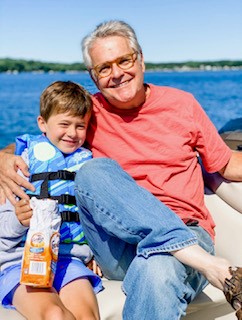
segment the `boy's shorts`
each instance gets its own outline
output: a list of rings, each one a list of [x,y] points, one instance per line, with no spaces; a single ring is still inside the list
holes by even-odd
[[[99,276],[95,274],[89,269],[87,268],[81,260],[75,258],[63,257],[58,258],[56,273],[54,280],[53,286],[56,290],[58,292],[67,284],[74,280],[82,278],[87,278],[90,282],[92,286],[95,293],[97,293],[103,289],[102,282]],[[0,273],[0,300],[3,307],[10,309],[16,309],[12,304],[13,297],[16,290],[20,284],[21,263],[14,265],[7,268]]]

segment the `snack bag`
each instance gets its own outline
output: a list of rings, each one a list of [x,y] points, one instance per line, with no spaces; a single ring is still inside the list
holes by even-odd
[[[61,223],[61,217],[59,213],[57,201],[49,199],[38,199],[34,197],[30,199],[30,205],[33,210],[33,215],[30,221],[30,227],[27,234],[24,250],[22,262],[21,276],[20,283],[23,284],[38,287],[50,287],[52,286],[55,273],[58,255],[60,236],[59,231]]]

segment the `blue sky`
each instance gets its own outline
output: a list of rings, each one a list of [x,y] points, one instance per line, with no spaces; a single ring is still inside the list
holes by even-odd
[[[102,21],[112,19],[120,19],[130,23],[135,30],[144,53],[145,61],[156,62],[200,61],[207,60],[235,59],[242,60],[242,0],[112,0],[0,0],[0,58],[20,58],[54,62],[81,62],[82,58],[80,44],[83,37]]]

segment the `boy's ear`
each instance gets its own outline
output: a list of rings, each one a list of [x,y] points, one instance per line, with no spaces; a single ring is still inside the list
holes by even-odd
[[[37,121],[39,128],[43,133],[46,133],[46,122],[43,118],[42,116],[38,116]]]

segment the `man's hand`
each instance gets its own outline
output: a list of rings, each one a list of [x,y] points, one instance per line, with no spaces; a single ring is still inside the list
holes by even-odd
[[[19,200],[21,201],[17,201],[17,202],[15,205],[15,212],[18,219],[20,223],[24,226],[29,227],[30,223],[30,220],[32,216],[32,209],[31,209],[29,204],[29,200],[23,199]]]
[[[25,177],[29,177],[28,167],[22,158],[18,156],[2,151],[0,153],[0,204],[5,203],[7,197],[14,206],[16,203],[16,196],[25,199],[30,199],[22,189],[21,186],[34,192],[34,186],[30,183],[23,177],[21,177],[17,172],[19,168]]]

